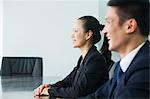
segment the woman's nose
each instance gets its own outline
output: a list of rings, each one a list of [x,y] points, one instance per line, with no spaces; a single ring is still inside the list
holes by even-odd
[[[74,33],[72,31],[71,36],[71,38],[74,38]]]

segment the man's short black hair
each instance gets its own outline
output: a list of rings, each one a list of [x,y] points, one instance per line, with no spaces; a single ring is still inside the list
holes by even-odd
[[[119,18],[119,24],[121,25],[127,20],[131,18],[134,18],[137,22],[140,32],[143,36],[148,36],[149,34],[149,0],[111,0],[106,4],[109,6],[113,6],[117,7],[117,14]]]

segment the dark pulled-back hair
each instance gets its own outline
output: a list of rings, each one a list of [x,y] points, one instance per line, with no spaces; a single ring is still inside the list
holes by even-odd
[[[139,28],[141,35],[146,36],[146,38],[149,34],[149,1],[147,0],[111,0],[106,4],[109,6],[113,6],[117,7],[117,12],[116,12],[119,18],[119,25],[121,25],[127,20],[131,18],[134,18],[137,22],[137,24]]]
[[[108,67],[108,73],[109,71],[113,65],[114,63],[115,62],[111,59],[112,55],[111,51],[107,48],[109,47],[107,36],[106,38],[106,35],[104,35],[104,40],[102,46],[100,50],[101,53],[104,57]]]
[[[83,16],[78,19],[81,20],[82,20],[84,25],[83,26],[85,32],[87,32],[91,30],[93,33],[93,44],[95,44],[100,41],[101,37],[100,32],[104,27],[104,25],[101,25],[99,22],[95,17],[91,16]]]

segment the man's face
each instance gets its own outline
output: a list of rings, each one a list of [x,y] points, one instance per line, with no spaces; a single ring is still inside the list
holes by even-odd
[[[123,48],[126,42],[126,36],[125,34],[124,27],[123,25],[119,25],[119,18],[116,12],[117,8],[115,7],[109,7],[109,8],[106,15],[106,24],[103,30],[104,34],[105,33],[108,40],[109,46],[109,50],[120,52]]]

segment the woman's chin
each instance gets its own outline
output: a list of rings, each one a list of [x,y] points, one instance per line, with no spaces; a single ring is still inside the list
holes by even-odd
[[[73,44],[73,48],[78,48],[78,46],[74,45]]]

